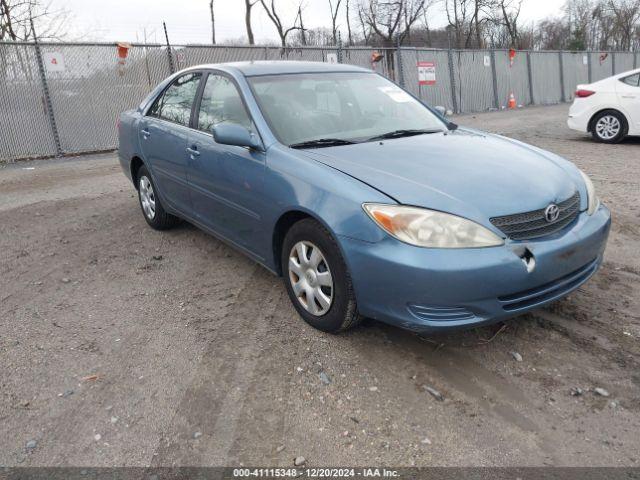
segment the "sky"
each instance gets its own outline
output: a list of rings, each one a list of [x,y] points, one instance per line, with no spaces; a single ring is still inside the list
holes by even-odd
[[[211,28],[209,12],[209,0],[51,0],[52,8],[68,10],[69,40],[143,42],[146,34],[147,42],[164,42],[162,20],[166,22],[171,43],[211,43]],[[214,0],[216,16],[216,43],[247,38],[244,23],[244,0]],[[562,0],[523,0],[521,19],[526,22],[533,22],[560,12]],[[327,27],[331,25],[328,0],[304,0],[303,19],[307,28]],[[259,4],[253,8],[253,27],[256,43],[277,41],[278,37],[274,27]],[[283,23],[291,25],[296,14],[298,0],[276,0],[276,6],[282,10]],[[430,25],[434,27],[442,26],[446,21],[441,5],[437,4],[430,9]],[[346,31],[346,25],[342,14],[341,30]],[[352,0],[353,5],[358,0]]]

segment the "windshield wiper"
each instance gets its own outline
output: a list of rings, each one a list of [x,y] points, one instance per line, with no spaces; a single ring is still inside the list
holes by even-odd
[[[323,138],[321,139],[311,140],[303,142],[292,144],[288,146],[291,148],[299,149],[306,148],[317,148],[337,146],[347,145],[351,145],[357,143],[349,140],[334,138]]]
[[[367,139],[367,141],[372,141],[377,140],[399,138],[426,134],[439,133],[444,131],[439,129],[428,130],[424,129],[401,129],[374,136]]]

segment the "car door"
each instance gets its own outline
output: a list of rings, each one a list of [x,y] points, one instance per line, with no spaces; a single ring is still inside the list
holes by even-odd
[[[630,133],[640,134],[640,72],[626,77],[621,78],[616,87],[617,91],[618,99],[624,111],[628,114],[630,123],[629,127]]]
[[[176,210],[187,213],[190,209],[191,201],[186,174],[188,155],[186,150],[191,116],[196,93],[202,76],[202,72],[191,72],[177,78],[157,98],[141,121],[139,131],[141,148],[146,161],[149,165],[153,176],[163,200]]]
[[[188,180],[191,186],[191,200],[197,220],[243,248],[262,258],[266,252],[260,252],[260,237],[262,224],[261,206],[264,202],[263,182],[265,169],[265,154],[249,148],[217,144],[211,132],[214,125],[222,123],[238,124],[258,133],[246,108],[242,96],[233,79],[225,74],[210,72],[204,80],[201,98],[198,103],[192,130],[188,140],[190,152],[188,168]]]

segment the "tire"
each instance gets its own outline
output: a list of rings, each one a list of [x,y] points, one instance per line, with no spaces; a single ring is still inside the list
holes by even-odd
[[[281,258],[281,262],[284,282],[291,301],[299,314],[308,324],[319,330],[331,333],[338,333],[354,327],[361,321],[349,272],[336,241],[323,226],[313,219],[304,219],[294,224],[287,233],[284,239]]]
[[[591,126],[591,132],[593,139],[599,142],[612,144],[614,143],[618,143],[623,140],[627,133],[628,129],[627,121],[623,114],[615,110],[606,110],[599,113],[592,119]]]
[[[164,230],[172,228],[180,222],[179,218],[166,212],[159,198],[155,192],[157,192],[154,182],[146,167],[143,164],[138,171],[136,178],[139,201],[143,215],[146,221],[153,229],[160,230]]]

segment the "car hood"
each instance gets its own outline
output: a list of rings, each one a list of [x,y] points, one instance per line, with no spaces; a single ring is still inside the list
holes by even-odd
[[[453,132],[422,135],[379,142],[369,142],[345,146],[306,150],[303,152],[318,161],[355,178],[384,193],[399,203],[424,207],[456,214],[488,225],[488,218],[540,209],[554,202],[559,202],[572,196],[579,189],[585,206],[585,194],[578,169],[571,163],[550,153],[514,140],[469,129],[459,129]]]

